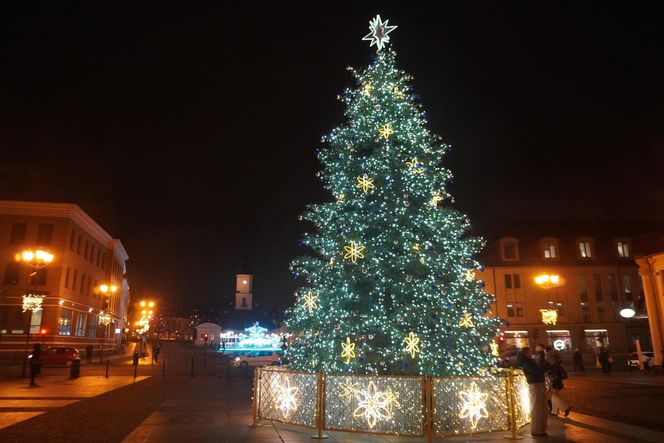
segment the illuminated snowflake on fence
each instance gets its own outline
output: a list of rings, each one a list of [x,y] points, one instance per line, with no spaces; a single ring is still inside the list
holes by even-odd
[[[410,353],[412,358],[415,358],[416,353],[420,352],[420,346],[419,348],[420,338],[411,331],[408,336],[405,337],[405,349],[404,347],[405,352]]]
[[[488,418],[488,412],[486,408],[486,403],[489,393],[482,393],[477,386],[475,382],[473,382],[468,390],[458,392],[458,395],[462,402],[460,408],[459,417],[463,419],[469,418],[473,431],[477,426],[479,420],[483,418]]]
[[[359,404],[353,413],[353,417],[365,419],[370,429],[373,429],[378,421],[387,420],[391,420],[393,416],[393,412],[394,408],[401,408],[398,398],[398,393],[394,394],[389,386],[383,392],[378,389],[372,380],[365,389],[361,389],[356,396]]]
[[[350,259],[352,263],[356,263],[358,258],[361,259],[365,258],[363,251],[365,250],[365,246],[358,245],[355,241],[351,241],[349,245],[344,247],[345,254],[343,259]]]
[[[349,400],[354,397],[359,393],[359,384],[354,382],[351,377],[345,377],[343,381],[339,385],[340,390],[339,395],[340,397],[345,398]]]
[[[297,397],[299,394],[299,388],[290,386],[290,380],[286,377],[286,383],[278,387],[275,398],[276,406],[282,413],[284,419],[286,419],[291,411],[297,410]]]
[[[311,312],[317,308],[317,304],[316,302],[318,297],[311,291],[304,294],[303,299],[303,304],[304,308]]]

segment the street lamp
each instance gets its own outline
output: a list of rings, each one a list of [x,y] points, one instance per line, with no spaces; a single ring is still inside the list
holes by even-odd
[[[536,284],[543,289],[549,289],[559,287],[561,283],[559,275],[555,274],[548,274],[544,273],[544,274],[537,275],[534,279]]]
[[[104,332],[100,338],[100,363],[102,363],[103,359],[104,342],[103,341],[104,338],[108,338],[108,327],[112,320],[112,316],[107,312],[110,307],[110,297],[117,292],[118,288],[116,285],[103,283],[98,288],[99,292],[105,296],[104,301],[104,310],[100,311],[98,318],[98,325],[103,326]],[[106,337],[102,336],[105,335]]]
[[[35,294],[36,290],[36,278],[40,269],[43,269],[54,260],[54,255],[44,250],[40,249],[35,250],[28,249],[16,254],[16,260],[23,263],[31,268],[30,276],[31,280],[30,284],[32,291],[22,296],[22,312],[31,312],[26,315],[26,342],[25,351],[22,368],[22,377],[25,377],[25,373],[29,343],[31,326],[32,314],[36,312],[40,312],[42,309],[43,300],[46,296],[39,294]]]
[[[144,353],[145,338],[145,334],[149,329],[150,325],[150,321],[154,319],[154,312],[156,308],[156,304],[154,301],[146,300],[141,300],[138,304],[141,309],[140,313],[141,315],[140,320],[135,323],[135,325],[139,325],[141,329],[137,329],[141,335],[141,358]]]

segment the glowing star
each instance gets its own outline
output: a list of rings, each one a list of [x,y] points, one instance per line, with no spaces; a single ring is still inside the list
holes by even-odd
[[[416,158],[418,157],[413,157],[412,159],[406,162],[406,164],[411,171],[412,172],[420,174],[424,172],[424,170],[420,167],[423,163]]]
[[[497,343],[493,342],[490,343],[491,353],[492,355],[498,357],[499,355],[499,346]]]
[[[374,179],[370,178],[366,173],[362,176],[358,176],[356,180],[357,180],[357,182],[356,187],[360,188],[366,194],[370,192],[371,190],[375,189],[375,185],[373,183]]]
[[[433,192],[432,197],[430,201],[430,203],[433,207],[437,207],[439,202],[443,200],[443,198],[440,190],[437,190]]]
[[[370,96],[373,89],[373,87],[371,83],[366,83],[363,88],[363,94]]]
[[[345,256],[344,254],[344,259],[350,259],[353,264],[355,264],[358,258],[361,259],[365,258],[363,251],[365,250],[365,246],[358,245],[355,241],[351,241],[349,246],[344,246]]]
[[[391,124],[387,124],[380,127],[379,131],[379,135],[387,140],[388,139],[392,136],[395,132]]]
[[[310,313],[317,308],[317,303],[316,303],[318,296],[314,295],[314,293],[312,292],[307,292],[303,297],[303,305]]]
[[[398,27],[396,26],[388,26],[389,19],[383,22],[379,14],[374,19],[369,21],[369,28],[371,32],[361,39],[364,41],[370,41],[370,47],[376,45],[379,52],[390,40],[389,33]]]
[[[275,397],[276,407],[278,409],[282,412],[283,418],[286,419],[291,411],[297,410],[297,398],[299,394],[299,389],[296,387],[292,387],[288,378],[286,378],[286,383],[277,388],[277,392]]]
[[[340,397],[345,398],[349,400],[356,396],[359,392],[359,387],[358,383],[353,382],[351,377],[345,377],[343,382],[340,383],[340,394],[339,392]]]
[[[470,313],[466,312],[463,317],[459,322],[459,326],[468,328],[473,327],[472,317]]]
[[[473,430],[477,427],[478,421],[483,418],[488,418],[488,412],[486,408],[486,403],[489,393],[482,393],[478,388],[474,381],[468,390],[459,392],[458,395],[462,402],[461,409],[458,416],[463,419],[467,418],[471,421],[471,426]]]
[[[475,275],[474,270],[470,269],[467,269],[464,274],[466,280],[468,281],[472,281],[475,279]]]
[[[99,315],[98,318],[98,323],[99,325],[108,326],[111,322],[111,317],[109,314],[102,311]]]
[[[419,348],[420,338],[411,331],[408,336],[405,337],[405,346],[404,350],[406,353],[410,353],[412,358],[415,358],[416,353],[420,352],[420,346]]]
[[[346,364],[348,364],[349,363],[351,359],[355,358],[355,343],[351,342],[349,337],[347,337],[346,342],[342,342],[341,345],[342,347],[341,358],[346,360]]]
[[[372,430],[378,421],[393,419],[393,412],[394,408],[402,408],[398,401],[398,393],[394,394],[389,387],[384,391],[380,391],[372,380],[365,389],[360,390],[356,396],[358,403],[357,407],[353,413],[354,417],[365,419]]]
[[[557,310],[553,309],[540,309],[542,322],[545,324],[556,325],[557,321],[558,314]]]

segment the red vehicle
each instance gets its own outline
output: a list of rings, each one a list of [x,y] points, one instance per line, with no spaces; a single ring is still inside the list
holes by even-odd
[[[76,348],[62,347],[52,347],[41,350],[41,358],[42,366],[70,366],[73,360],[80,360],[79,352]],[[30,354],[29,361],[33,357]]]

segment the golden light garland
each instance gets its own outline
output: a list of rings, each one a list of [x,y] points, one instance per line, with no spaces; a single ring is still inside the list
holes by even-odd
[[[351,241],[349,245],[345,246],[344,247],[345,254],[343,259],[350,260],[354,265],[358,259],[362,259],[365,258],[363,251],[365,250],[365,246],[358,245],[355,241]]]
[[[355,343],[351,342],[349,336],[348,338],[347,336],[345,344],[343,341],[341,344],[342,348],[341,357],[343,359],[345,359],[346,364],[350,363],[351,359],[355,358],[356,354],[355,353]]]
[[[488,412],[486,408],[486,403],[489,394],[480,391],[475,382],[473,382],[468,390],[458,392],[458,395],[462,402],[460,408],[459,417],[463,419],[469,419],[473,431],[477,426],[479,420],[483,418],[488,418]]]
[[[412,358],[415,358],[416,353],[420,352],[420,346],[419,348],[420,339],[415,333],[411,331],[408,336],[405,337],[405,346],[404,350],[406,353],[410,353]]]

